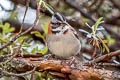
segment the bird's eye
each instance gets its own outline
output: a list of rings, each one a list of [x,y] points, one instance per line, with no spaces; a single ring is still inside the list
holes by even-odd
[[[62,23],[58,23],[56,24],[60,26],[61,24]]]
[[[56,23],[51,22],[51,24],[55,25]]]
[[[61,23],[51,23],[52,25],[56,25],[60,26]]]

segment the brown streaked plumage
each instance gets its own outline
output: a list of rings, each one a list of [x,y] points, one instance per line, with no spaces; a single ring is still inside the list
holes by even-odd
[[[52,34],[52,28],[50,23],[48,26],[48,34]]]

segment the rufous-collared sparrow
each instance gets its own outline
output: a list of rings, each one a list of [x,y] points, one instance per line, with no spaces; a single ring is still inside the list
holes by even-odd
[[[59,13],[57,12],[53,14],[51,21],[48,27],[48,33],[46,37],[47,45],[50,52],[56,56],[62,58],[68,58],[72,56],[76,55],[80,52],[81,46],[80,40],[79,39],[77,35],[77,33],[74,28],[71,27],[66,21],[65,17],[64,17]]]

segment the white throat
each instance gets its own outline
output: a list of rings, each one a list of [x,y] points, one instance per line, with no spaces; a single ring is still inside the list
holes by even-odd
[[[56,32],[54,31],[59,31],[55,34],[64,34],[64,31],[65,33],[67,29],[68,31],[69,27],[70,26],[66,25],[63,27],[61,26],[55,29],[52,29],[52,31]]]

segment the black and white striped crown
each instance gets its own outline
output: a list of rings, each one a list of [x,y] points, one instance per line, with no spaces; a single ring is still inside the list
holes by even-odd
[[[65,20],[64,15],[63,17],[60,13],[56,12],[52,17],[52,18],[51,22],[54,23],[62,23],[66,22],[66,18]]]

